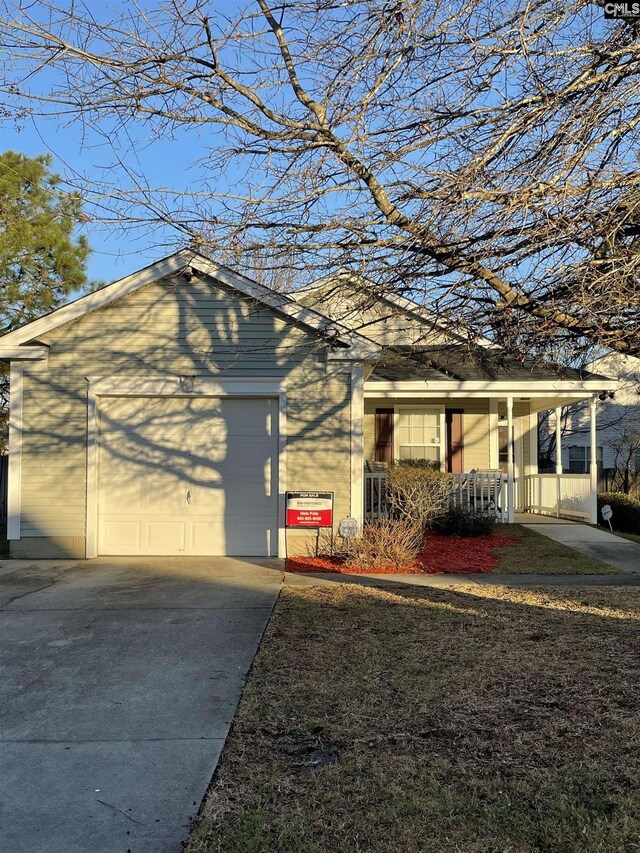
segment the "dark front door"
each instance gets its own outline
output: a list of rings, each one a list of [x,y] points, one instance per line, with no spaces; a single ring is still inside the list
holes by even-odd
[[[377,408],[375,414],[375,461],[382,462],[389,464],[393,464],[393,438],[394,408]]]
[[[464,473],[464,446],[463,423],[463,410],[459,409],[446,409],[446,436],[447,440],[446,453],[446,457],[447,471],[451,473]]]

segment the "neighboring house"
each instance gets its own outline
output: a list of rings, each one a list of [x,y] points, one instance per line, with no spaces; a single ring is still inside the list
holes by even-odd
[[[15,558],[151,554],[281,556],[304,547],[310,533],[285,529],[285,490],[334,491],[334,527],[347,515],[362,521],[366,461],[429,457],[457,474],[461,488],[471,470],[507,470],[510,521],[518,508],[592,516],[595,511],[595,483],[584,477],[575,496],[565,489],[556,507],[548,504],[537,476],[536,413],[548,408],[590,398],[615,386],[609,379],[568,370],[563,375],[509,358],[489,342],[472,352],[415,303],[382,297],[372,300],[365,286],[339,275],[337,283],[352,304],[367,297],[368,323],[338,314],[334,299],[322,295],[337,282],[326,280],[291,297],[279,294],[190,251],[181,251],[6,335],[0,342],[0,358],[11,362],[12,398],[8,511],[8,535]]]
[[[601,375],[607,375],[616,381],[615,396],[603,395],[605,399],[598,401],[598,428],[596,454],[600,489],[633,492],[640,488],[640,358],[610,353],[588,363],[588,369]],[[583,403],[562,410],[560,422],[561,440],[561,457],[563,472],[588,473],[590,469],[590,442],[588,413]],[[553,465],[556,461],[555,413],[551,417],[541,419],[541,464]]]

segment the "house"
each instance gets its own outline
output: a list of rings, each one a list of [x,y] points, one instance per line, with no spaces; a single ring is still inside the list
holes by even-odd
[[[367,460],[419,457],[435,459],[468,489],[474,470],[506,470],[501,504],[512,521],[516,510],[563,512],[590,519],[596,511],[593,478],[554,480],[551,498],[537,472],[536,421],[538,410],[588,399],[595,431],[595,395],[614,387],[611,380],[567,370],[563,376],[508,357],[488,341],[473,353],[416,304],[380,295],[358,306],[358,317],[340,316],[334,299],[322,295],[339,285],[353,303],[359,288],[342,274],[291,297],[277,293],[185,249],[4,336],[0,341],[0,357],[11,362],[11,399],[8,530],[12,556],[31,558],[150,554],[281,556],[304,547],[310,531],[285,529],[285,491],[333,491],[335,527],[345,517],[363,518]]]
[[[598,401],[598,427],[596,457],[600,490],[622,490],[626,492],[637,490],[640,485],[640,358],[614,353],[608,353],[590,362],[586,367],[592,372],[610,377],[616,381],[615,395],[602,394],[603,399]],[[572,473],[590,473],[590,442],[588,413],[582,403],[562,410],[558,421],[562,438],[562,447],[558,469]],[[541,444],[551,464],[558,463],[555,434],[556,418],[555,412],[552,417],[543,419],[541,423]]]

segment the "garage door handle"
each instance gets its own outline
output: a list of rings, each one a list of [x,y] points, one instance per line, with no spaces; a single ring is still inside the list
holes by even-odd
[[[191,504],[191,494],[190,490],[188,490],[186,495],[186,499],[188,504]]]

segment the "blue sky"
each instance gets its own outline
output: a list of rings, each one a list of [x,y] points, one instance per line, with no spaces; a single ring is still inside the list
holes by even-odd
[[[56,119],[26,119],[17,129],[12,122],[0,123],[0,150],[15,150],[30,156],[47,153],[53,156],[52,169],[73,184],[78,172],[91,179],[112,178],[115,170],[111,167],[114,156],[111,147],[97,135],[93,136],[78,123],[66,128]],[[89,240],[92,250],[88,266],[88,275],[91,280],[107,283],[122,277],[158,259],[186,242],[186,238],[169,226],[153,232],[147,227],[131,227],[125,232],[104,224],[98,220],[99,213],[81,229]],[[189,166],[202,152],[199,138],[193,133],[185,133],[175,140],[145,140],[143,134],[135,143],[138,163],[151,185],[157,184],[181,190],[188,186],[194,178]],[[91,203],[85,209],[91,214]]]

